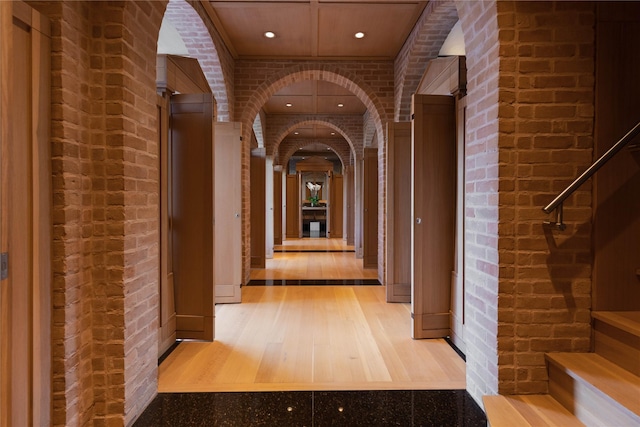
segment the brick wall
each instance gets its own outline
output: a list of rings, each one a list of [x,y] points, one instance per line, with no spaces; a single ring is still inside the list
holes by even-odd
[[[54,201],[53,210],[54,231],[53,252],[53,425],[129,425],[155,395],[157,376],[158,184],[155,76],[156,41],[165,2],[118,2],[32,2],[34,6],[52,20],[52,153]]]
[[[52,23],[52,111],[51,136],[53,183],[53,233],[52,252],[53,286],[52,338],[53,400],[52,425],[83,425],[89,422],[94,401],[92,367],[92,276],[99,273],[93,271],[93,261],[91,251],[93,231],[93,214],[91,189],[93,176],[90,130],[91,120],[89,83],[91,78],[89,44],[90,25],[86,5],[81,3],[65,4],[54,2],[31,2],[32,6],[50,18]]]
[[[116,100],[123,110],[116,117],[124,122],[114,135],[114,145],[118,144],[118,157],[122,149],[123,178],[118,189],[123,191],[124,216],[123,227],[124,234],[122,263],[124,308],[124,360],[119,353],[113,364],[124,363],[124,423],[130,425],[157,394],[158,319],[159,309],[158,283],[159,279],[159,175],[155,65],[158,33],[166,3],[151,0],[125,3],[122,39],[116,44],[122,48],[123,61],[132,65],[117,71],[117,77],[124,79],[123,85],[132,92]],[[118,90],[120,83],[113,89]]]
[[[547,373],[543,353],[558,351],[588,351],[590,346],[591,228],[591,194],[589,184],[583,188],[565,204],[565,214],[569,227],[563,233],[546,229],[541,225],[547,216],[540,210],[590,164],[592,159],[594,108],[594,4],[582,2],[498,2],[498,11],[501,69],[498,107],[500,116],[499,145],[499,238],[497,244],[500,258],[498,309],[499,390],[503,393],[543,393],[547,391]]]
[[[468,70],[465,157],[465,210],[465,334],[467,362],[467,390],[479,402],[483,394],[490,394],[498,392],[497,315],[499,257],[497,247],[499,214],[498,203],[498,134],[499,126],[497,105],[498,101],[499,66],[496,12],[495,2],[461,2],[456,2],[465,40]]]
[[[332,128],[346,139],[345,148],[354,150],[361,153],[363,148],[363,117],[359,115],[298,115],[279,114],[266,116],[266,127],[267,155],[273,155],[277,152],[283,151],[280,145],[290,132],[299,127],[315,124],[320,124]]]
[[[584,351],[589,349],[590,265],[590,229],[591,201],[589,187],[584,187],[564,209],[569,228],[564,232],[545,230],[541,224],[547,217],[540,209],[591,162],[593,123],[593,53],[594,25],[593,4],[577,2],[456,2],[466,40],[468,75],[466,150],[466,211],[465,256],[467,375],[467,389],[479,401],[481,394],[506,393],[538,393],[547,391],[547,376],[543,353],[554,351]]]

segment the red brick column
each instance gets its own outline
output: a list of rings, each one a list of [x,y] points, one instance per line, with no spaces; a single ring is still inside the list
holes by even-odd
[[[119,2],[33,2],[34,6],[52,19],[52,123],[53,209],[54,234],[53,239],[53,425],[129,425],[155,395],[157,388],[158,184],[155,73],[155,44],[165,5],[162,1]]]
[[[591,271],[591,200],[590,185],[585,186],[564,205],[568,228],[562,232],[543,228],[542,223],[548,217],[540,209],[592,162],[594,103],[594,34],[595,12],[593,3],[559,2],[498,2],[498,15],[500,48],[499,131],[499,211],[500,215],[498,249],[500,258],[498,308],[499,389],[503,393],[547,393],[547,372],[543,353],[559,351],[588,351],[590,343]]]
[[[465,295],[466,301],[467,389],[478,401],[482,394],[547,392],[547,378],[543,353],[554,351],[583,351],[589,348],[590,266],[590,228],[591,200],[588,186],[576,195],[564,209],[569,228],[563,233],[544,229],[542,223],[547,217],[540,209],[591,162],[594,85],[594,17],[593,4],[578,2],[456,2],[466,42],[468,74],[466,137]]]

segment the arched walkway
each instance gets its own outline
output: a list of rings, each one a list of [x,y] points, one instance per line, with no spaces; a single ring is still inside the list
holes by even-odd
[[[333,121],[301,117],[278,130],[274,139],[273,144],[272,153],[280,153],[278,156],[282,163],[280,164],[286,164],[294,151],[302,146],[307,145],[309,141],[301,141],[298,144],[284,145],[285,150],[280,149],[286,136],[298,127],[310,125],[321,124],[334,130],[344,137],[349,148],[345,155],[344,144],[340,144],[338,139],[326,141],[319,141],[333,148],[340,157],[343,166],[349,164],[350,151],[353,151],[354,155],[357,150],[354,141],[362,140],[358,136],[353,134],[352,129],[346,129],[345,123],[336,123]]]

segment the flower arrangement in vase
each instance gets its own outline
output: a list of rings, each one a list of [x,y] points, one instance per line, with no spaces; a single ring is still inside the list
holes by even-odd
[[[307,182],[307,187],[308,187],[310,191],[310,195],[309,200],[312,207],[313,207],[317,206],[319,201],[319,197],[318,193],[321,188],[322,187],[318,184],[314,184],[313,182]]]

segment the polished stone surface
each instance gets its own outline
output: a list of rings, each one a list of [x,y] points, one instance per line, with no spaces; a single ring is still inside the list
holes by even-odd
[[[325,280],[319,279],[308,280],[286,279],[277,279],[255,280],[256,279],[248,281],[250,282],[245,286],[342,286],[381,286],[380,282],[376,279],[329,279]]]
[[[413,426],[466,427],[486,427],[486,416],[465,390],[424,390],[414,391],[392,390],[388,391],[241,392],[197,393],[171,393],[159,394],[135,423],[133,427],[230,426]]]

